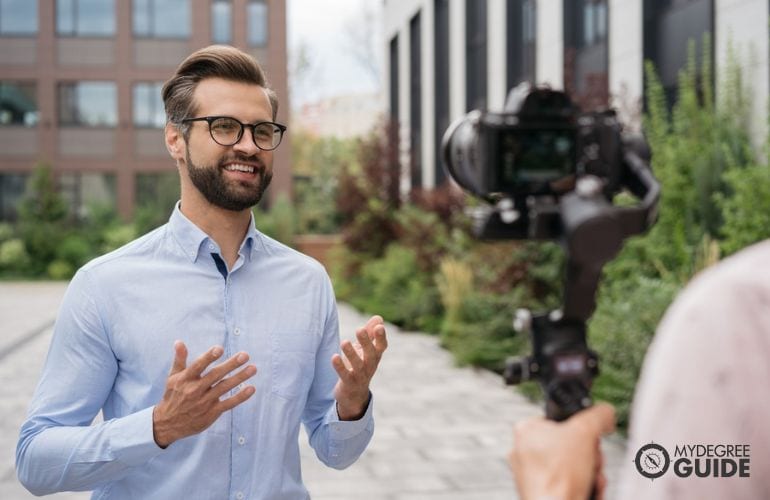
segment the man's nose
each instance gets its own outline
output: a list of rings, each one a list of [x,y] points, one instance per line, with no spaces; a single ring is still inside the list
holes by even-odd
[[[234,150],[236,150],[248,156],[253,156],[261,151],[256,145],[253,134],[253,129],[248,127],[244,127],[243,133],[239,141],[233,145]]]

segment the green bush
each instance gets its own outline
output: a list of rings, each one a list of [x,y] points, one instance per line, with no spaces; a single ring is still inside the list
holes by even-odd
[[[47,276],[48,277],[55,280],[68,280],[73,276],[76,270],[69,262],[57,259],[48,264],[46,272]]]
[[[605,283],[600,290],[597,308],[588,325],[588,337],[590,345],[600,356],[600,376],[596,379],[593,391],[595,398],[612,402],[616,406],[619,425],[624,428],[627,423],[630,403],[645,353],[659,322],[667,308],[680,288],[680,284],[641,276],[632,279]]]
[[[357,290],[350,298],[353,305],[369,312],[380,314],[388,321],[409,329],[419,329],[436,332],[440,325],[441,306],[438,292],[432,282],[432,277],[421,272],[417,264],[417,258],[414,250],[393,243],[388,248],[383,258],[368,261],[362,265]]]
[[[30,259],[22,240],[17,238],[4,240],[0,245],[0,270],[14,277],[24,275],[29,264]]]
[[[749,167],[739,170],[733,170],[726,173],[725,179],[730,191],[729,196],[722,195],[716,199],[721,209],[724,223],[721,229],[722,239],[720,243],[723,254],[729,255],[749,245],[770,237],[770,167],[766,165]]]
[[[279,194],[270,208],[266,212],[257,206],[253,211],[256,227],[259,231],[287,245],[292,246],[296,230],[296,216],[294,208],[291,202],[285,194]]]
[[[56,260],[67,263],[75,270],[79,268],[94,256],[94,249],[89,243],[83,234],[73,233],[66,236],[58,245],[56,253]]]

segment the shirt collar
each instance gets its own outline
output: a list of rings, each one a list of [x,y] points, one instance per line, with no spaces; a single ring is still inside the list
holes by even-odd
[[[196,262],[200,253],[210,254],[211,250],[209,244],[216,246],[213,240],[202,230],[185,216],[180,209],[180,202],[177,202],[169,220],[169,227],[171,232],[185,254],[192,262]],[[259,233],[256,231],[253,214],[251,214],[248,230],[239,250],[240,254],[251,260],[257,248],[257,243],[259,240]]]

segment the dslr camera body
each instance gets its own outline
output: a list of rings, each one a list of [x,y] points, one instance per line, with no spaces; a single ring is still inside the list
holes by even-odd
[[[533,355],[507,361],[504,375],[507,383],[538,379],[545,393],[547,417],[560,421],[591,404],[590,389],[593,379],[598,373],[598,356],[587,346],[585,325],[595,308],[595,298],[602,267],[618,254],[626,237],[644,232],[656,221],[660,187],[650,168],[650,150],[642,135],[625,133],[613,110],[583,113],[565,93],[524,83],[510,91],[504,113],[472,111],[449,126],[443,138],[443,162],[450,176],[465,190],[489,203],[474,215],[476,236],[485,239],[526,239],[559,241],[566,252],[563,304],[560,309],[534,316],[527,310],[517,310],[514,328],[531,335]],[[626,189],[640,201],[631,207],[613,205],[614,195]]]

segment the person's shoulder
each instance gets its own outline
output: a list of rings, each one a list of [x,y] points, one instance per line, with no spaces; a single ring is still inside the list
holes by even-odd
[[[161,246],[167,235],[167,225],[163,225],[129,242],[118,248],[93,259],[84,265],[80,270],[82,273],[93,274],[110,270],[124,265],[132,260],[143,259],[151,255],[155,254],[157,249]]]
[[[765,240],[748,247],[728,257],[698,274],[692,281],[688,287],[692,290],[699,291],[713,291],[721,289],[728,290],[757,288],[770,290],[770,268],[767,264],[770,260],[770,240]]]

